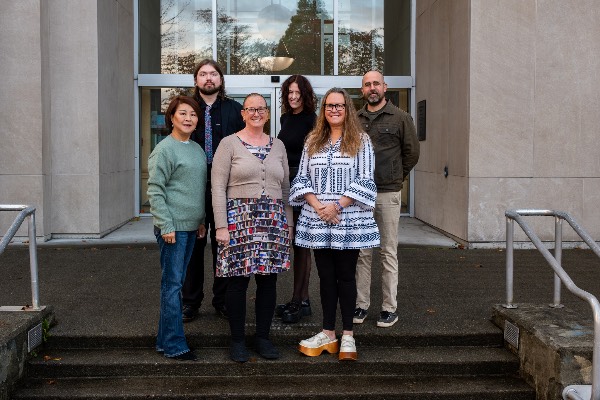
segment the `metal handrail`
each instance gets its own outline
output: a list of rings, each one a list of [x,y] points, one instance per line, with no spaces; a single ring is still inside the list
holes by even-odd
[[[10,227],[0,241],[0,255],[4,252],[10,242],[22,224],[25,218],[29,218],[28,225],[29,248],[31,281],[32,301],[31,310],[38,311],[42,309],[39,304],[38,262],[37,255],[37,248],[35,222],[35,208],[30,206],[22,205],[0,205],[0,211],[20,211]]]
[[[580,226],[567,212],[547,210],[523,209],[525,210],[509,210],[505,211],[506,221],[506,265],[507,301],[504,308],[517,308],[513,303],[513,270],[514,220],[518,223],[524,232],[554,270],[555,278],[554,302],[551,307],[560,307],[560,282],[564,283],[565,287],[575,295],[588,302],[592,308],[594,323],[594,338],[592,368],[592,379],[591,392],[588,385],[569,385],[563,392],[563,398],[573,400],[583,400],[582,394],[591,400],[600,400],[600,304],[595,296],[577,287],[561,265],[562,249],[562,220],[565,220],[598,257],[600,257],[600,246]],[[555,216],[555,255],[553,256],[523,218],[523,216]]]

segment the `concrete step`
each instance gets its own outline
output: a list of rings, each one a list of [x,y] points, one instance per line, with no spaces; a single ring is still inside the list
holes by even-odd
[[[279,399],[283,398],[304,399],[362,399],[369,398],[411,400],[417,399],[432,400],[535,400],[535,392],[520,379],[509,376],[452,376],[432,377],[376,376],[348,375],[342,376],[329,373],[323,375],[288,375],[250,378],[246,376],[208,377],[132,377],[84,378],[30,379],[26,386],[13,395],[13,400],[32,400],[37,399],[52,400],[75,399],[100,400],[123,399],[211,399],[220,400],[224,398],[243,399]]]
[[[32,377],[50,379],[74,377],[133,377],[144,376],[148,377],[179,376],[200,377],[217,376],[260,376],[267,377],[283,375],[327,375],[333,373],[340,376],[353,375],[367,376],[388,375],[406,376],[481,375],[504,375],[517,373],[519,366],[517,357],[502,348],[464,347],[429,347],[411,348],[358,346],[359,362],[339,362],[336,354],[332,355],[325,353],[319,357],[307,357],[301,354],[295,346],[280,346],[281,358],[277,360],[264,360],[249,348],[252,359],[246,364],[233,363],[229,358],[228,348],[198,348],[196,352],[200,359],[195,362],[181,362],[170,360],[150,349],[87,349],[53,350],[42,352],[28,363],[28,375]]]
[[[436,332],[418,333],[413,331],[407,332],[402,332],[395,329],[393,332],[381,328],[363,333],[360,328],[355,328],[355,336],[358,346],[404,347],[449,346],[475,346],[498,347],[503,345],[503,332],[486,320],[485,329],[478,328],[472,332]],[[111,348],[134,347],[153,347],[155,343],[155,335],[130,335],[124,334],[117,336],[104,334],[100,331],[98,335],[80,335],[76,336],[64,335],[52,335],[45,347],[52,349],[77,348]],[[320,331],[318,327],[303,327],[293,326],[288,329],[277,329],[277,325],[273,324],[270,337],[277,346],[290,345],[295,347],[301,339],[309,337]],[[186,339],[191,347],[228,347],[231,338],[227,326],[218,333],[210,333],[186,332]],[[248,340],[251,340],[254,331],[251,327],[247,332]]]

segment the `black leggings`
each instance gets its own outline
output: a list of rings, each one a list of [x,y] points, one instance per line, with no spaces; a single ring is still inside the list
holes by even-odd
[[[294,276],[292,301],[300,303],[301,302],[309,299],[308,291],[309,287],[311,267],[312,260],[311,259],[311,249],[297,246],[294,243],[293,247],[294,253],[293,274]],[[296,227],[300,212],[294,210],[293,214],[294,226]],[[294,236],[296,235],[296,231],[294,227]]]
[[[233,342],[243,342],[245,338],[246,302],[246,295],[250,277],[240,276],[228,278],[226,297],[226,305],[231,333],[231,338]],[[268,339],[272,320],[276,302],[276,288],[277,274],[272,274],[266,275],[254,274],[257,286],[255,303],[256,323],[256,337],[261,338]]]
[[[337,250],[331,249],[313,249],[320,282],[320,293],[323,312],[323,329],[328,330],[335,330],[336,313],[338,300],[339,299],[342,320],[343,330],[349,331],[353,331],[353,317],[356,301],[357,291],[355,275],[356,271],[356,266],[359,253],[358,249]]]

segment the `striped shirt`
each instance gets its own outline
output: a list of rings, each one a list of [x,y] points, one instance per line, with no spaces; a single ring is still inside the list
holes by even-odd
[[[334,144],[330,144],[309,158],[305,147],[302,154],[298,174],[292,183],[289,205],[302,207],[296,227],[295,244],[301,247],[311,248],[352,249],[379,247],[380,236],[373,214],[377,192],[373,177],[374,165],[374,156],[371,140],[364,132],[361,136],[361,146],[357,155],[353,157],[340,153],[341,138]],[[305,201],[304,196],[308,193],[313,193],[322,204],[334,203],[343,196],[351,198],[355,201],[341,211],[340,224],[331,224],[321,220],[314,208]]]

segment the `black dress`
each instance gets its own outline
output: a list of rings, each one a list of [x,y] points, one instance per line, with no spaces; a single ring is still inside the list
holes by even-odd
[[[277,137],[284,143],[288,159],[290,182],[294,179],[297,174],[305,140],[308,134],[313,129],[317,117],[315,113],[309,113],[301,112],[293,115],[290,111],[281,116],[280,121],[281,125],[281,129]]]

